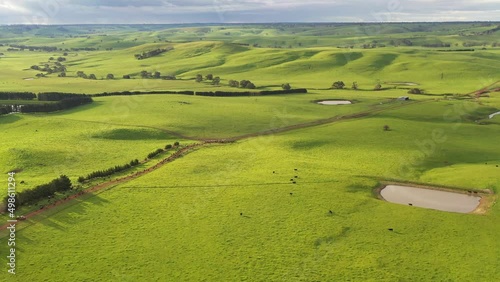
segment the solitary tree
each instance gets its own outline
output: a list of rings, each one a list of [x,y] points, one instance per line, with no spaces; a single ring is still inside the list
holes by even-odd
[[[206,80],[213,80],[214,78],[213,74],[210,74],[206,75]]]
[[[112,74],[108,74],[106,78],[112,80],[110,79],[114,79],[114,75]]]
[[[202,82],[203,80],[203,78],[201,74],[197,74],[196,78],[196,82]]]
[[[353,90],[357,90],[358,88],[358,83],[357,82],[353,82],[352,87]]]
[[[345,83],[342,81],[336,81],[338,82],[334,82],[332,86],[332,88],[337,89],[343,89],[345,87]]]
[[[96,74],[90,74],[88,78],[88,79],[95,80],[97,79],[95,75]]]
[[[379,83],[377,83],[374,89],[374,90],[378,91],[382,89],[382,85]]]
[[[144,70],[140,72],[140,74],[142,78],[148,78],[150,77],[150,73]]]
[[[256,87],[254,83],[250,82],[246,85],[246,87],[244,88],[251,89],[255,89]]]
[[[161,77],[161,73],[157,71],[154,73],[154,78],[159,79]]]
[[[285,90],[290,90],[292,88],[290,84],[288,83],[286,83],[282,85],[282,88]]]
[[[408,92],[408,94],[423,94],[424,92],[424,91],[418,88],[412,88],[414,89],[410,89]]]
[[[131,79],[131,76],[129,75],[125,75],[124,74],[123,79]]]
[[[248,81],[250,80],[241,80],[239,84],[240,87],[243,88],[247,88],[247,85],[252,82]]]
[[[218,77],[214,77],[212,81],[213,86],[214,85],[219,85],[220,83],[220,79],[221,81],[220,77],[216,76]]]
[[[234,80],[229,80],[229,85],[230,87],[234,87],[238,88],[239,86],[239,82]]]
[[[390,131],[390,127],[388,125],[384,125],[383,129],[385,130],[383,131]]]

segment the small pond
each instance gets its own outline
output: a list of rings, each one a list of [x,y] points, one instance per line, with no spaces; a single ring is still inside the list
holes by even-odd
[[[480,204],[481,197],[471,194],[466,194],[443,191],[413,187],[396,185],[388,185],[382,189],[380,194],[386,201],[394,203],[444,211],[462,213],[469,213],[475,210]]]
[[[343,100],[330,100],[328,101],[323,101],[317,102],[318,104],[325,105],[349,105],[353,103],[351,101]]]

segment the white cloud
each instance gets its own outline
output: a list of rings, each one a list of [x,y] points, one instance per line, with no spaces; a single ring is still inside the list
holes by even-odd
[[[139,0],[0,0],[0,23],[24,23],[27,18],[42,18],[48,23],[92,23],[96,22],[117,23],[169,23],[180,22],[185,23],[192,22],[265,22],[288,21],[298,22],[317,21],[453,21],[498,20],[500,16],[500,0],[394,0],[312,0],[308,1],[300,0],[152,0],[145,1]]]

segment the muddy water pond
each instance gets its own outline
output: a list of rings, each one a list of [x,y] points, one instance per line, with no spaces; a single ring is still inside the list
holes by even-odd
[[[470,194],[466,194],[434,190],[414,187],[395,185],[388,185],[379,192],[384,199],[389,202],[400,204],[443,211],[461,213],[469,213],[475,210],[480,204],[481,197]]]
[[[351,101],[343,100],[331,100],[329,101],[323,101],[317,102],[318,104],[325,105],[349,105],[353,103]]]

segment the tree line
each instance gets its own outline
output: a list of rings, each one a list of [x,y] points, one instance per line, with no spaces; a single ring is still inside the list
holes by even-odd
[[[0,92],[0,100],[32,100],[37,98],[37,95],[31,92]]]
[[[137,158],[124,165],[118,165],[114,167],[109,168],[105,170],[100,170],[89,173],[87,176],[80,176],[77,182],[82,183],[86,181],[98,178],[107,177],[112,175],[116,173],[122,172],[131,168],[139,165],[141,163]],[[148,154],[147,159],[151,159],[160,154],[175,147],[177,147],[181,144],[179,142],[175,142],[174,145],[169,144],[165,146],[165,149],[158,149]]]
[[[67,176],[63,175],[58,178],[53,180],[49,183],[37,186],[31,189],[27,189],[16,193],[16,200],[17,206],[23,206],[36,203],[41,200],[45,198],[54,196],[58,192],[63,192],[71,190],[73,187],[70,179]],[[4,203],[8,203],[8,197],[4,197]]]
[[[157,56],[163,53],[170,51],[174,49],[173,47],[169,47],[163,49],[159,48],[155,50],[144,52],[140,54],[135,54],[134,57],[138,60],[142,60],[156,56]]]
[[[31,100],[38,99],[38,101],[60,101],[71,98],[78,98],[87,96],[88,97],[89,95],[74,93],[52,92],[44,92],[36,94],[32,92],[0,92],[0,100]]]
[[[150,94],[172,94],[191,95],[195,95],[195,91],[150,91],[146,92],[140,91],[124,91],[120,92],[105,92],[96,94],[92,94],[88,96],[95,97],[99,97],[118,96],[141,95]]]
[[[346,86],[344,82],[342,81],[334,81],[330,89],[345,89]],[[378,91],[383,90],[383,88],[379,81],[374,87],[373,90]],[[353,82],[351,88],[351,89],[356,90],[360,89],[359,88],[359,86],[357,82]]]
[[[93,171],[95,172],[90,173],[86,176],[81,176],[78,178],[78,182],[80,183],[97,178],[105,177],[110,176],[116,173],[121,172],[136,166],[140,164],[139,160],[135,159],[124,165],[118,165],[114,167],[103,170]]]
[[[0,106],[0,115],[6,115],[12,112],[12,107],[10,106]]]
[[[55,103],[33,104],[23,105],[19,108],[21,113],[49,112],[53,112],[72,108],[87,104],[93,103],[93,98],[86,96],[77,97],[67,98],[59,101]]]
[[[32,46],[24,45],[10,44],[9,46],[13,48],[17,48],[23,51],[26,49],[27,49],[30,51],[37,51],[54,52],[58,50],[58,48],[57,47],[45,46]]]
[[[36,98],[42,102],[54,102],[39,104],[15,105],[21,113],[50,112],[65,110],[87,104],[93,103],[92,97],[123,96],[153,94],[172,94],[204,96],[221,97],[258,96],[290,94],[304,94],[308,93],[308,89],[290,89],[285,83],[282,90],[255,91],[253,92],[246,91],[242,92],[230,92],[224,91],[206,92],[184,91],[151,91],[145,92],[137,91],[107,92],[87,95],[86,94],[51,92],[38,94],[27,92],[0,92],[0,100],[32,100]],[[13,112],[12,106],[0,105],[0,115],[4,115]]]
[[[148,92],[140,91],[134,91],[112,92],[107,92],[95,94],[87,95],[93,97],[122,96],[136,95],[163,94],[178,94],[185,95],[208,96],[228,97],[245,96],[259,96],[270,95],[293,94],[304,94],[308,93],[308,90],[303,88],[297,89],[270,90],[264,91],[258,91],[248,92],[250,91],[239,92],[217,91],[213,92],[193,91],[146,91]],[[285,83],[284,88],[288,88]]]
[[[278,90],[260,91],[248,92],[250,91],[238,92],[228,92],[224,91],[206,92],[195,92],[196,96],[202,96],[225,97],[229,97],[252,96],[260,96],[271,95],[294,94],[304,94],[309,93],[307,89],[300,88],[300,89]]]

